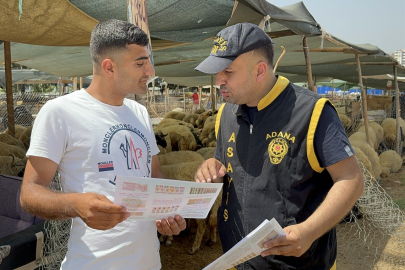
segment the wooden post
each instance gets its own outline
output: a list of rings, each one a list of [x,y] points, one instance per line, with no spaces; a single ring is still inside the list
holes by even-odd
[[[212,108],[212,113],[214,113],[216,109],[216,99],[214,87],[214,76],[212,73],[211,78],[211,92]]]
[[[152,95],[151,100],[152,105],[154,101],[155,96],[154,98],[155,90],[155,80],[153,80],[152,83],[152,93],[151,97]]]
[[[83,77],[80,77],[79,80],[79,85],[80,89],[83,89]]]
[[[202,99],[202,87],[201,86],[197,87],[199,88],[199,109],[201,109],[202,101],[201,103]]]
[[[76,91],[77,89],[77,77],[73,77],[73,91]]]
[[[332,103],[334,103],[334,80],[332,77]]]
[[[316,89],[315,88],[313,84],[312,75],[312,70],[310,61],[309,57],[309,53],[307,41],[307,38],[304,36],[302,40],[303,46],[304,55],[305,59],[307,72],[308,84],[308,89],[314,92],[318,92],[314,90]]]
[[[400,96],[397,78],[397,65],[393,66],[394,76],[394,85],[396,89],[395,93],[396,105],[396,118],[397,136],[397,141],[396,148],[397,152],[401,157],[400,147],[401,135],[400,128],[400,124],[399,120],[401,115],[400,114]]]
[[[185,88],[183,88],[183,107],[185,113],[186,111],[186,103],[185,92]],[[187,89],[188,91],[188,86]]]
[[[168,110],[169,99],[168,94],[168,83],[166,83],[165,86],[165,115],[167,114]]]
[[[15,129],[14,114],[14,110],[12,86],[12,79],[11,58],[11,46],[9,41],[4,41],[4,50],[5,66],[6,88],[7,113],[8,117],[8,126],[9,134],[14,137],[15,137]]]
[[[355,54],[357,65],[359,80],[359,86],[360,86],[363,103],[362,105],[363,109],[363,115],[365,128],[366,138],[368,143],[374,148],[374,146],[371,142],[369,134],[368,125],[368,121],[367,102],[367,98],[366,93],[363,88],[362,75],[360,62],[358,54]]]

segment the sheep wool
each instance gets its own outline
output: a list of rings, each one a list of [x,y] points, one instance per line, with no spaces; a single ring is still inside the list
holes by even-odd
[[[387,167],[390,171],[391,173],[396,172],[400,170],[402,166],[402,159],[400,155],[398,154],[393,150],[388,150],[383,152],[379,155],[379,157],[381,166],[383,167]]]
[[[186,115],[182,120],[183,121],[191,124],[192,125],[194,126],[192,127],[197,127],[197,126],[196,122],[200,114],[192,113],[190,113]]]
[[[185,122],[181,120],[178,120],[170,118],[164,118],[162,121],[161,120],[157,126],[158,127],[165,127],[175,125],[181,125],[186,126],[191,128],[195,128],[189,123]]]
[[[24,145],[24,143],[20,140],[8,134],[2,133],[0,133],[0,142],[3,142],[7,144],[17,146],[26,151],[27,149]]]
[[[378,155],[374,149],[367,143],[363,141],[359,141],[355,140],[353,138],[349,140],[351,144],[351,145],[360,148],[367,157],[371,163],[371,170],[370,172],[375,179],[379,179],[381,172],[381,167]]]
[[[188,181],[194,181],[194,176],[198,168],[201,164],[201,161],[192,161],[194,162],[189,162],[162,166],[162,169],[167,179],[181,180]]]
[[[23,134],[26,129],[26,127],[19,125],[15,125],[15,136],[16,138],[20,138],[22,134]],[[10,132],[8,128],[2,133],[9,134],[10,136]]]
[[[182,112],[172,111],[168,112],[164,117],[165,118],[170,118],[174,119],[181,120],[186,116],[186,113]]]
[[[367,142],[367,138],[365,133],[361,132],[357,132],[353,133],[349,138],[349,141],[353,140]],[[372,145],[373,149],[375,149],[374,144]],[[371,140],[371,135],[370,138]]]
[[[372,143],[375,150],[379,149],[378,148],[377,136],[376,135],[374,131],[370,126],[368,129],[369,135],[371,142]],[[358,132],[364,133],[365,135],[365,126],[363,126],[359,128]]]
[[[155,128],[155,132],[156,131],[160,130],[165,134],[169,133],[170,136],[166,136],[166,137],[170,137],[171,143],[172,151],[177,150],[190,150],[195,151],[197,148],[197,143],[191,131],[185,126],[180,125],[177,125],[173,126],[168,126],[163,128],[159,127]]]
[[[372,167],[371,163],[367,157],[361,149],[355,146],[352,146],[353,150],[355,151],[355,155],[359,163],[361,163],[364,167],[366,169],[371,173],[372,171]]]
[[[0,142],[0,156],[8,156],[11,154],[18,158],[23,159],[25,158],[26,151],[19,147],[14,145],[10,145],[3,142]]]
[[[341,121],[343,126],[346,131],[346,132],[350,129],[352,122],[350,118],[343,114],[338,113],[340,114],[338,114],[340,121]]]
[[[199,153],[192,151],[186,151],[182,150],[184,151],[177,151],[164,154],[158,156],[159,160],[159,163],[163,166],[168,165],[172,165],[181,163],[192,162],[198,162],[201,164],[204,160],[204,159]]]
[[[382,127],[384,131],[384,138],[385,142],[390,148],[394,147],[394,146],[396,142],[396,119],[390,118],[386,118],[381,124]]]
[[[196,151],[201,155],[202,155],[205,160],[210,158],[214,158],[215,153],[216,149],[216,147],[204,147]]]

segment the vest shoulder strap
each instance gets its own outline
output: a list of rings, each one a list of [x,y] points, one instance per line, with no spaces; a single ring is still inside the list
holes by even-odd
[[[222,113],[226,103],[222,104],[218,111],[216,119],[215,128],[215,134],[216,138],[217,138],[219,130],[220,122]]]
[[[320,165],[319,161],[316,155],[314,145],[314,139],[317,126],[319,122],[320,116],[326,103],[329,103],[336,110],[332,103],[327,99],[325,98],[320,98],[316,103],[313,110],[311,118],[307,135],[307,156],[310,164],[313,170],[319,173],[320,173],[325,169],[320,166]]]

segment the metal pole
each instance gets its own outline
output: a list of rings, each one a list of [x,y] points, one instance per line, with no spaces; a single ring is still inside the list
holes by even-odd
[[[397,66],[393,66],[394,76],[394,85],[396,88],[395,94],[396,104],[396,117],[397,135],[397,140],[396,149],[398,154],[401,155],[400,150],[400,143],[401,139],[400,124],[399,120],[400,118],[400,100],[399,95],[400,97],[398,84],[397,77]]]
[[[212,108],[212,113],[214,113],[216,109],[216,101],[214,86],[214,75],[211,75],[211,92]]]
[[[316,92],[313,84],[312,75],[312,70],[309,55],[309,51],[307,42],[307,38],[304,36],[302,40],[303,46],[304,55],[305,59],[307,72],[308,82],[308,89],[314,92]]]
[[[368,125],[368,121],[367,102],[367,98],[366,93],[363,89],[362,75],[360,62],[358,54],[355,54],[357,65],[359,80],[359,84],[361,91],[363,103],[362,105],[363,109],[363,115],[365,128],[366,138],[368,143],[374,148],[374,146],[371,142],[369,134]]]
[[[6,97],[7,105],[8,125],[8,129],[10,133],[11,136],[15,137],[15,132],[14,111],[13,97],[12,86],[12,79],[11,58],[11,46],[9,41],[4,41],[4,52],[5,64],[6,86]]]

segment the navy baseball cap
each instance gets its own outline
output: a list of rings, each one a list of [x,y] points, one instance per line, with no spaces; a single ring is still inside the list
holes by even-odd
[[[214,44],[210,54],[205,60],[198,65],[195,69],[204,73],[215,74],[225,69],[240,55],[268,44],[273,43],[271,39],[261,28],[254,24],[248,23],[239,23],[223,29],[219,32],[214,40]]]

